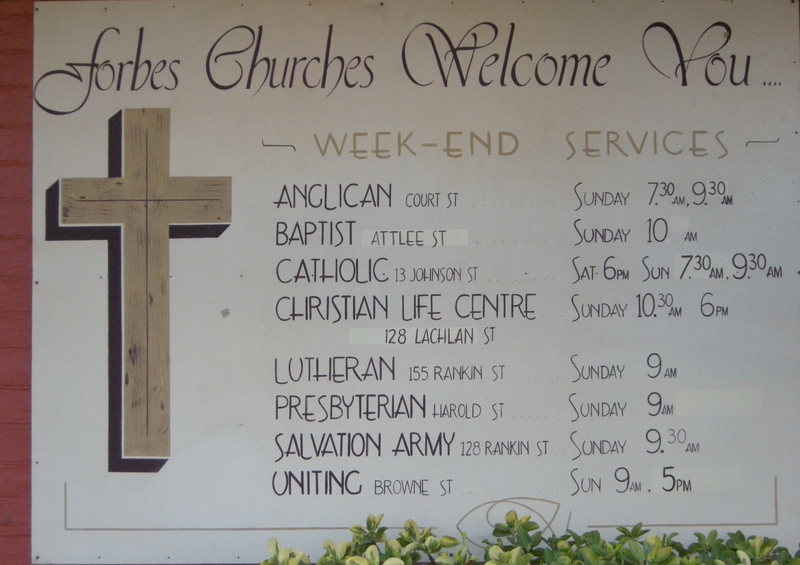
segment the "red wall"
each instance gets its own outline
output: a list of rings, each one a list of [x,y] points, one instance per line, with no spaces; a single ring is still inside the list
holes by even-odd
[[[5,565],[31,564],[30,545],[31,371],[31,256],[32,108],[33,25],[33,0],[0,1],[0,561]]]

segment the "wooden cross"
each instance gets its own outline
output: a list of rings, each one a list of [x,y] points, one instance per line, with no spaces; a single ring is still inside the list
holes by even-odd
[[[63,226],[121,226],[122,339],[122,375],[117,375],[122,381],[122,458],[166,458],[170,455],[169,237],[207,237],[220,235],[231,221],[231,177],[169,177],[170,109],[126,109],[124,114],[121,158],[125,173],[112,175],[113,138],[110,134],[109,178],[77,178],[61,180],[59,224]],[[113,469],[110,456],[109,470],[143,470],[134,468]],[[70,239],[93,239],[74,236]]]

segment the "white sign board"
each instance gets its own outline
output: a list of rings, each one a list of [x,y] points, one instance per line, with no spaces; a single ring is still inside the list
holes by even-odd
[[[791,546],[800,541],[799,424],[800,360],[798,133],[798,7],[789,1],[697,2],[414,2],[99,2],[39,3],[35,15],[33,382],[33,559],[40,563],[242,563],[264,560],[270,536],[315,555],[325,538],[349,539],[348,525],[385,512],[384,525],[399,526],[408,518],[480,541],[508,509],[532,515],[548,534],[637,523],[681,534],[727,528],[763,533]]]

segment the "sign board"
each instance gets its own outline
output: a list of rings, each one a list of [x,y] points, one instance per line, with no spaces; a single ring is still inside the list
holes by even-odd
[[[349,539],[348,526],[379,512],[393,528],[408,518],[480,541],[510,508],[532,516],[548,534],[643,523],[660,531],[742,530],[776,537],[790,547],[800,541],[799,283],[798,96],[798,8],[794,2],[438,1],[246,2],[40,2],[35,17],[33,380],[33,560],[40,563],[245,563],[263,560],[271,537],[320,557],[323,539]]]

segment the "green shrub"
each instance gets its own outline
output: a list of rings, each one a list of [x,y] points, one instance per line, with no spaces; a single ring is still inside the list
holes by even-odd
[[[715,529],[707,534],[695,533],[696,541],[685,547],[676,540],[677,533],[645,536],[650,532],[640,523],[630,529],[623,527],[617,528],[618,534],[613,540],[604,540],[598,530],[581,534],[568,530],[565,535],[545,537],[536,523],[528,516],[519,517],[514,510],[504,516],[504,522],[495,524],[492,533],[494,540],[483,540],[483,561],[487,565],[800,565],[800,550],[792,554],[787,548],[778,546],[777,540],[761,536],[746,536],[740,531],[729,533],[723,540]],[[451,536],[436,537],[430,527],[420,529],[415,521],[408,519],[395,539],[387,539],[387,528],[380,525],[383,516],[368,515],[365,526],[351,525],[352,540],[335,543],[329,539],[323,543],[324,553],[316,565],[416,565],[423,562],[432,565],[476,565],[479,560],[470,550],[465,533],[461,532],[461,541]],[[270,557],[261,565],[311,565],[306,553],[282,546],[273,538],[269,543]]]

